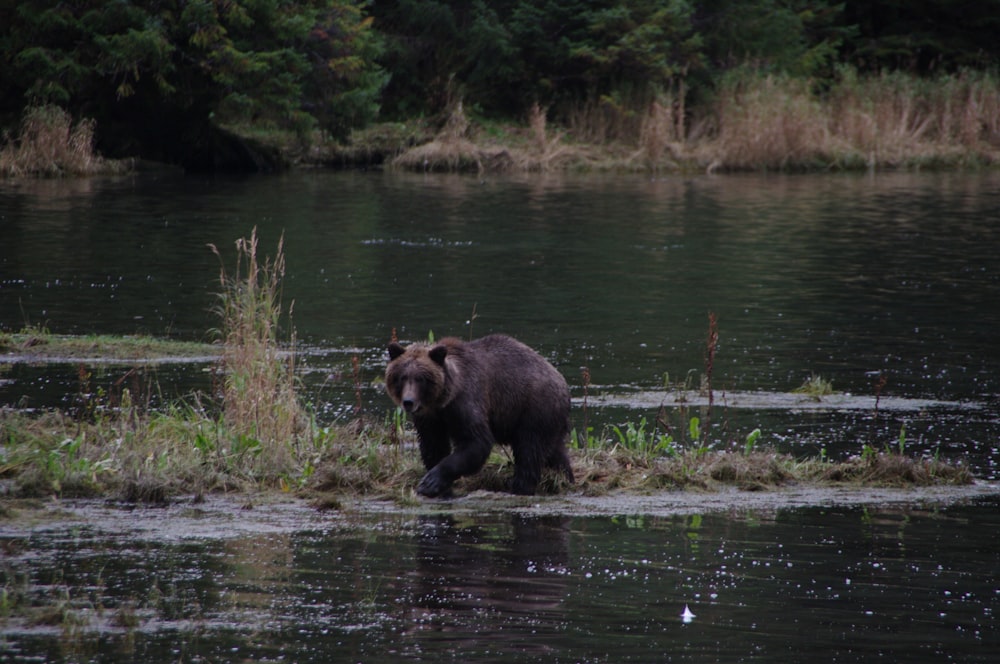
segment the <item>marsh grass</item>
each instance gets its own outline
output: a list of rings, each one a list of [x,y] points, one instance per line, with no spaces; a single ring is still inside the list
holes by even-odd
[[[20,358],[27,357],[38,360],[74,362],[80,360],[98,360],[110,362],[145,362],[152,363],[164,359],[208,359],[218,356],[222,350],[221,345],[156,338],[145,335],[60,335],[51,333],[46,327],[28,326],[16,332],[0,332],[0,362],[4,361],[3,355]]]
[[[492,165],[491,170],[499,171],[506,170],[509,162],[501,153],[489,153],[471,141],[467,136],[470,124],[465,114],[462,102],[460,100],[450,112],[444,125],[437,133],[431,141],[412,148],[395,157],[391,162],[392,166],[411,170],[434,171],[483,171]]]
[[[56,106],[29,107],[24,114],[18,136],[5,141],[6,145],[0,151],[0,176],[14,177],[25,176],[52,177],[90,175],[101,173],[122,173],[132,168],[130,163],[104,159],[94,151],[94,121],[89,119],[80,120],[74,124],[68,113]]]
[[[434,139],[408,149],[392,163],[402,169],[491,172],[567,170],[594,171],[784,171],[884,169],[979,166],[1000,163],[1000,79],[993,73],[968,70],[925,79],[898,72],[863,76],[845,68],[827,88],[819,90],[812,80],[768,73],[747,67],[734,70],[721,80],[713,96],[696,107],[685,106],[682,87],[655,97],[603,96],[553,113],[563,124],[555,130],[547,120],[548,112],[536,105],[530,108],[524,127],[505,130],[499,144],[458,106],[449,121]]]
[[[828,161],[830,143],[824,108],[810,93],[807,81],[788,77],[747,75],[733,76],[724,81],[716,103],[718,130],[708,149],[715,154],[708,170],[723,168],[730,170],[781,170],[805,168]]]
[[[553,170],[563,170],[588,161],[588,150],[565,141],[566,132],[558,131],[552,134],[549,130],[545,109],[536,104],[529,109],[527,127],[509,131],[498,131],[495,126],[474,123],[467,118],[462,106],[459,102],[451,112],[443,128],[428,142],[409,148],[390,162],[391,167],[405,170],[492,173],[519,172],[541,172]]]
[[[246,492],[269,488],[289,491],[337,506],[336,496],[363,496],[410,503],[418,500],[413,491],[424,472],[411,431],[400,445],[391,442],[389,422],[318,429],[308,448],[300,446],[296,464],[268,469],[247,461],[251,451],[222,423],[189,406],[136,418],[115,418],[83,423],[56,412],[37,417],[11,411],[2,413],[4,456],[0,458],[0,478],[14,478],[16,495],[111,496],[123,500],[154,503],[170,501],[177,495],[228,491]],[[688,445],[659,448],[629,448],[609,436],[584,449],[569,450],[577,483],[569,485],[561,474],[544,472],[539,494],[605,495],[616,492],[652,492],[660,490],[714,491],[726,486],[753,491],[795,485],[861,487],[910,487],[971,484],[974,479],[966,467],[932,458],[915,458],[886,449],[840,461],[801,459],[757,445],[738,451],[723,451]],[[497,448],[481,471],[456,483],[458,495],[478,490],[507,491],[514,465],[503,448]]]
[[[1000,82],[994,74],[966,71],[925,79],[897,72],[862,77],[846,68],[828,91],[818,95],[807,80],[743,70],[726,77],[718,92],[714,114],[717,125],[713,138],[695,148],[711,160],[709,170],[806,170],[820,168],[891,168],[995,163],[1000,155]]]
[[[222,324],[222,406],[225,422],[246,462],[260,470],[271,468],[285,469],[293,462],[297,440],[308,432],[309,418],[296,392],[294,332],[290,332],[287,350],[279,344],[283,319],[291,320],[294,302],[285,313],[282,303],[282,282],[285,272],[283,237],[279,240],[274,258],[258,258],[258,234],[254,227],[249,238],[240,238],[236,243],[237,257],[235,270],[229,273],[217,247],[209,245],[222,262],[217,312]]]

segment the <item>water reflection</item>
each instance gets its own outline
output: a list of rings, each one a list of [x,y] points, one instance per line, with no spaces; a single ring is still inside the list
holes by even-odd
[[[415,568],[406,574],[413,580],[405,621],[408,626],[404,632],[425,644],[432,642],[446,653],[459,657],[476,654],[502,656],[507,652],[526,657],[542,657],[552,652],[552,645],[531,637],[539,632],[558,632],[564,629],[565,611],[563,601],[567,591],[570,560],[568,518],[527,518],[515,516],[508,522],[496,522],[485,525],[475,522],[462,523],[451,517],[423,519],[419,526]]]
[[[824,507],[660,517],[635,515],[612,518],[527,517],[508,514],[385,514],[344,516],[287,512],[272,519],[247,514],[241,533],[229,537],[217,521],[239,516],[143,509],[101,519],[99,510],[88,511],[89,524],[0,530],[5,555],[1,578],[12,610],[4,614],[0,651],[9,662],[34,660],[167,661],[241,658],[298,661],[577,661],[581,662],[786,660],[863,661],[889,656],[895,661],[991,661],[1000,645],[998,626],[1000,553],[994,546],[1000,503],[994,496],[965,506],[898,509]],[[49,619],[38,621],[42,606],[59,606]],[[160,519],[174,526],[158,530],[147,522]],[[685,605],[696,618],[683,619]]]

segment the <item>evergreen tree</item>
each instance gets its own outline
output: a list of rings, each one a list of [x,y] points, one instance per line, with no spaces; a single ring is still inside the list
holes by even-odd
[[[246,121],[307,131],[322,122],[325,129],[341,135],[354,122],[367,120],[377,111],[377,94],[385,79],[374,64],[379,44],[357,2],[346,0],[156,0],[139,4],[114,0],[22,0],[0,27],[0,89],[7,112],[25,105],[59,104],[73,113],[97,119],[99,146],[111,153],[136,154],[186,163],[190,168],[211,167],[219,141],[227,142],[218,129],[221,123]]]

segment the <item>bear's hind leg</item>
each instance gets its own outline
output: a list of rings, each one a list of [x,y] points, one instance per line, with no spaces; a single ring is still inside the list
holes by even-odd
[[[519,441],[512,446],[515,464],[514,476],[510,488],[511,492],[518,495],[535,495],[541,476],[543,461],[542,455],[539,453],[538,442],[532,438],[528,437]]]
[[[571,464],[566,450],[563,445],[559,445],[552,453],[547,460],[546,466],[562,473],[570,484],[573,484],[575,480]]]

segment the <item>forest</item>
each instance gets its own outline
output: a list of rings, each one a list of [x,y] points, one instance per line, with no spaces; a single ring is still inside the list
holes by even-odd
[[[354,131],[379,123],[425,122],[442,126],[455,109],[481,122],[504,122],[561,127],[576,140],[592,143],[615,141],[645,148],[645,161],[667,159],[702,140],[728,145],[724,157],[701,157],[731,168],[806,166],[813,162],[856,167],[874,158],[899,161],[884,139],[895,131],[905,139],[961,147],[963,156],[990,163],[1000,141],[1000,90],[996,73],[1000,58],[1000,0],[537,0],[365,0],[151,0],[27,0],[0,3],[0,125],[7,154],[29,139],[26,118],[55,113],[89,129],[98,152],[111,157],[135,157],[184,165],[189,170],[241,169],[265,170],[277,157],[240,136],[239,127],[289,131],[303,142],[347,141]],[[776,116],[779,127],[758,124]]]

